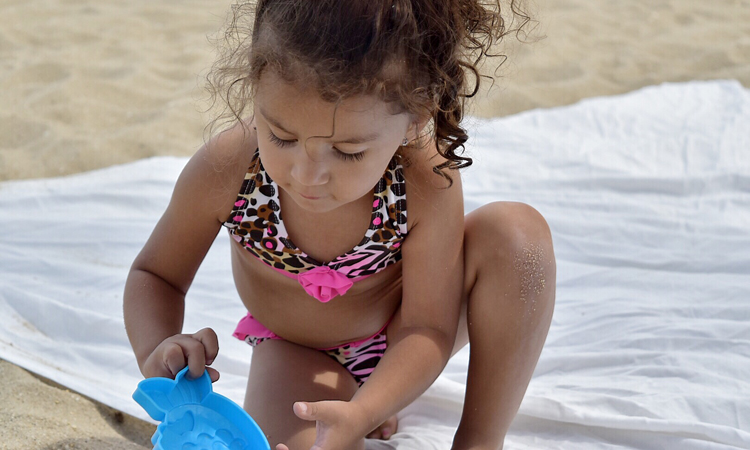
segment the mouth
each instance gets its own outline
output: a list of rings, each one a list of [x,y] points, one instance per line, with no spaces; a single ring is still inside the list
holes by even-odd
[[[321,198],[322,197],[316,196],[310,196],[303,194],[300,193],[299,195],[304,198],[310,200],[316,200]]]

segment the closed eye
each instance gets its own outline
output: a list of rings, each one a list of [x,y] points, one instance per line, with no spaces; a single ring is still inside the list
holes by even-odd
[[[356,153],[351,154],[342,152],[335,148],[337,157],[338,157],[343,160],[348,161],[361,161],[364,157],[364,151]]]
[[[296,141],[292,140],[285,140],[281,139],[274,134],[269,129],[269,139],[275,144],[280,147],[286,147],[293,144]]]
[[[348,153],[342,152],[334,147],[335,153],[338,158],[347,161],[361,161],[364,157],[365,150],[357,153]],[[285,140],[278,137],[272,132],[269,129],[269,140],[278,146],[282,148],[287,147],[294,144],[296,140]]]

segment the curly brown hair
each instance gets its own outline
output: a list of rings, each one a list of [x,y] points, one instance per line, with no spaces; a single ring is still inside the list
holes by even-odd
[[[219,56],[208,76],[208,88],[214,106],[221,98],[224,109],[208,127],[211,133],[218,121],[241,122],[243,113],[254,96],[257,84],[265,67],[271,68],[287,83],[312,83],[324,101],[337,102],[355,95],[374,95],[401,112],[405,111],[421,118],[431,118],[431,126],[425,128],[437,144],[437,150],[447,161],[435,166],[432,171],[453,182],[444,169],[459,169],[471,165],[472,159],[463,155],[468,136],[461,126],[466,100],[478,92],[481,78],[495,79],[479,73],[478,65],[484,57],[501,57],[498,68],[507,57],[489,53],[491,46],[513,31],[519,39],[530,18],[522,8],[521,0],[509,0],[509,20],[503,17],[500,1],[461,0],[258,0],[240,1],[232,6],[228,24],[219,47]],[[469,89],[467,78],[469,72],[475,76],[475,84]]]

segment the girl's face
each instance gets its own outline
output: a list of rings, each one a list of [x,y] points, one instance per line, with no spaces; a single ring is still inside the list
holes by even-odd
[[[281,82],[270,70],[265,70],[257,87],[254,106],[259,151],[265,170],[299,207],[312,212],[327,212],[359,199],[371,192],[404,139],[414,140],[419,129],[408,112],[395,115],[388,112],[386,104],[375,97],[365,96],[343,100],[338,107],[321,99],[314,89],[307,89]]]

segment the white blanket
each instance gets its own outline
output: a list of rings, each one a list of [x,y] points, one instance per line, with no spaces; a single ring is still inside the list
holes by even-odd
[[[534,111],[495,120],[470,119],[468,150],[476,165],[464,173],[467,211],[494,200],[526,202],[544,214],[552,230],[558,267],[556,309],[547,342],[522,405],[506,441],[506,449],[750,449],[750,92],[734,81],[667,84],[616,97],[590,99],[569,107]],[[130,397],[140,378],[122,323],[122,291],[128,269],[167,204],[174,182],[187,159],[160,157],[63,178],[0,183],[0,357],[125,412],[144,418],[145,413]],[[222,374],[215,391],[242,403],[251,348],[231,337],[234,324],[244,313],[230,275],[228,236],[221,232],[208,255],[187,298],[186,331],[211,326],[220,334],[221,353],[215,364]],[[400,431],[390,442],[369,442],[368,449],[448,449],[461,412],[468,359],[468,348],[454,358],[432,388],[400,414]]]

